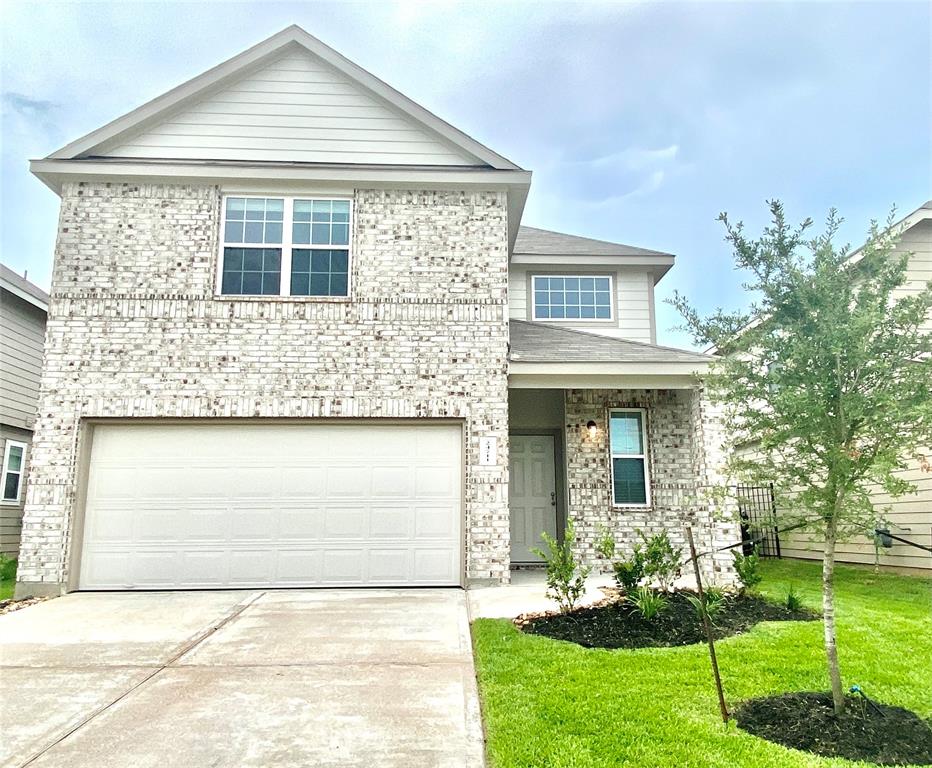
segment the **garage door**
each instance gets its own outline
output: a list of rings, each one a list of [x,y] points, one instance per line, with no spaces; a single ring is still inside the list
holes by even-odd
[[[460,585],[462,566],[462,432],[457,425],[285,424],[99,425],[93,431],[78,586],[85,589],[133,589],[385,585]]]

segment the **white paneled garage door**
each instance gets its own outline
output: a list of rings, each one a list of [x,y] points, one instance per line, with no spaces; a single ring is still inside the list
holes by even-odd
[[[78,587],[86,589],[133,589],[385,585],[460,585],[462,568],[462,434],[459,425],[264,424],[236,423],[97,425],[93,430]]]

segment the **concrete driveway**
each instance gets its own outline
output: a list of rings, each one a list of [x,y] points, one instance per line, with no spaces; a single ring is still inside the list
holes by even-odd
[[[133,767],[212,766],[381,766],[483,766],[483,743],[464,592],[452,589],[415,590],[333,590],[140,593],[77,593],[0,616],[0,764],[7,766]]]

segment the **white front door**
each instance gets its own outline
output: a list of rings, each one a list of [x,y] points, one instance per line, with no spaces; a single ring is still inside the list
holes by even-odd
[[[540,558],[531,552],[531,548],[546,548],[541,535],[543,531],[556,538],[557,533],[554,440],[553,435],[510,435],[510,465],[509,498],[511,542],[511,562],[516,563],[540,562]]]
[[[306,424],[257,420],[253,422],[165,424],[152,423],[97,425],[93,432],[80,569],[81,589],[171,589],[260,587],[459,585],[462,579],[462,431],[457,424],[319,422]]]

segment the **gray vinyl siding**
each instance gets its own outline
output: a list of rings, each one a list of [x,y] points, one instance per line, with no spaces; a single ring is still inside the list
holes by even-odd
[[[35,418],[41,372],[46,316],[45,312],[20,298],[3,290],[0,302],[0,424],[27,429],[32,429]]]
[[[414,121],[308,52],[293,51],[274,62],[238,80],[153,127],[108,149],[103,154],[118,157],[350,163],[448,165],[482,165]]]
[[[10,556],[16,556],[19,551],[25,493],[25,481],[20,487],[20,497],[16,503],[0,502],[0,553]],[[25,457],[24,480],[27,476],[31,455],[31,441],[32,433],[28,430],[13,428],[0,424],[0,462],[5,454],[7,441],[15,441],[27,444]]]
[[[532,321],[531,276],[545,273],[566,274],[611,274],[614,282],[615,296],[615,319],[608,322],[553,322],[548,324],[588,331],[602,335],[648,343],[654,343],[656,339],[653,323],[652,295],[653,291],[653,280],[649,271],[633,268],[614,269],[596,268],[586,270],[575,268],[562,268],[547,265],[539,268],[532,266],[511,267],[509,278],[509,316],[513,319]]]

